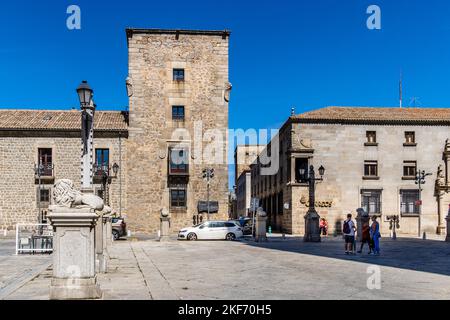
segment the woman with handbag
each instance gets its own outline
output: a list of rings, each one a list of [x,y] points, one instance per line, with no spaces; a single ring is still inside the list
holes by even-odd
[[[377,218],[378,217],[374,216],[372,218],[372,224],[370,228],[370,236],[373,241],[374,246],[373,250],[375,255],[379,255],[380,253],[380,245],[379,241],[381,236],[380,231],[380,226],[378,222],[377,223]]]

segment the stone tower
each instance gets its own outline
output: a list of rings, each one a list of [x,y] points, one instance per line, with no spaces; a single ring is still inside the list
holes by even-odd
[[[214,213],[210,217],[214,220],[227,218],[228,208],[227,130],[228,126],[228,104],[231,87],[228,77],[228,44],[230,32],[226,31],[167,30],[153,29],[127,29],[127,34],[129,57],[129,78],[127,82],[130,109],[129,140],[127,144],[128,168],[128,184],[127,188],[128,206],[127,215],[130,228],[137,231],[154,232],[159,228],[160,211],[168,208],[171,218],[171,228],[173,233],[179,229],[207,219],[206,214],[201,214],[201,202],[207,200],[207,188],[201,172],[206,168],[214,168],[215,176],[211,182],[210,197]]]

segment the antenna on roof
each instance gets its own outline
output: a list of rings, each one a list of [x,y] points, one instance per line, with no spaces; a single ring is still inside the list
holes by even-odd
[[[412,97],[410,100],[410,107],[412,106],[413,108],[420,107],[421,105],[420,98],[418,97]]]
[[[402,71],[400,71],[400,75],[399,90],[399,96],[400,104],[400,108],[402,108],[403,97],[402,96]]]

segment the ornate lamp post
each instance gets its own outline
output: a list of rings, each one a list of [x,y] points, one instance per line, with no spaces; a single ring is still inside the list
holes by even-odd
[[[418,202],[419,208],[418,227],[418,236],[421,237],[421,223],[422,207],[423,203],[422,202],[422,185],[426,183],[426,177],[432,175],[431,173],[427,173],[423,170],[421,171],[419,170],[416,174],[415,182],[417,186],[418,184],[419,198]]]
[[[103,198],[105,204],[109,206],[110,204],[109,197],[108,184],[112,182],[111,181],[112,176],[110,175],[110,171],[108,167],[106,166],[102,166],[101,168],[102,178]],[[112,177],[116,178],[119,170],[119,166],[116,162],[112,167],[113,172],[114,176]]]
[[[210,168],[208,168],[203,170],[203,178],[206,180],[207,184],[207,216],[208,222],[210,219],[210,182],[213,177],[214,179],[215,172],[214,174],[214,169]]]
[[[397,239],[396,233],[396,229],[399,229],[400,227],[399,223],[400,217],[397,215],[393,215],[391,216],[387,216],[387,218],[390,224],[390,230],[392,230],[392,239],[395,240]]]
[[[314,168],[311,164],[309,172],[309,177],[305,179],[309,184],[309,209],[305,217],[305,229],[304,242],[321,242],[319,222],[320,217],[315,208],[315,184],[319,181],[323,181],[323,177],[326,169],[322,166],[318,169],[320,178],[316,178]],[[306,169],[300,169],[300,175],[305,177]]]
[[[41,183],[42,179],[41,179],[44,173],[44,165],[40,162],[37,166],[35,163],[35,169],[34,167],[35,173],[35,174],[38,178],[38,223],[41,224],[43,219],[42,220],[41,203],[41,195],[42,185]]]
[[[93,91],[87,82],[88,81],[83,81],[76,90],[78,95],[82,112],[82,148],[81,171],[81,188],[83,192],[92,193],[93,191],[93,185],[92,181],[93,177],[93,148],[94,122],[95,106],[93,102]]]

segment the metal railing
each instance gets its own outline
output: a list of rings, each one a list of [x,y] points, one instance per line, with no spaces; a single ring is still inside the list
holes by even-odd
[[[40,253],[53,253],[53,229],[50,225],[46,224],[16,224],[16,255],[21,254],[27,253],[31,254]]]

